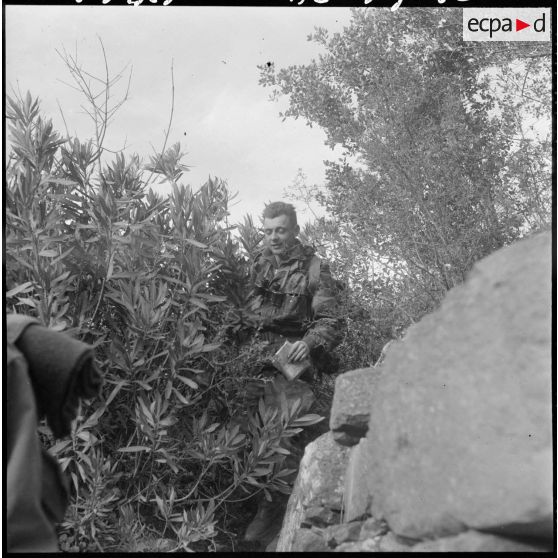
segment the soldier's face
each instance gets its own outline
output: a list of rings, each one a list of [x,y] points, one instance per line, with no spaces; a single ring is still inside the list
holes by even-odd
[[[272,253],[277,255],[282,254],[290,247],[294,244],[300,229],[298,225],[295,226],[291,225],[288,215],[281,215],[274,218],[265,218],[263,223],[264,231],[264,243],[268,246]]]

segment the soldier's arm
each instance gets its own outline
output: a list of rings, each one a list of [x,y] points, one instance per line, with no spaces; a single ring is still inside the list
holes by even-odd
[[[320,267],[320,274],[318,286],[312,299],[311,307],[312,313],[312,322],[303,339],[311,351],[321,345],[327,352],[333,349],[343,340],[345,321],[343,318],[339,302],[339,290],[335,281],[332,277],[327,263],[322,261]]]

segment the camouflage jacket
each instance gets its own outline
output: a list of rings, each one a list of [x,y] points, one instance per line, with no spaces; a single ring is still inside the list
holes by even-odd
[[[313,293],[309,284],[309,268],[315,252],[311,247],[302,245],[298,240],[285,258],[277,257],[266,247],[256,255],[251,271],[251,280],[253,287],[249,301],[249,308],[258,318],[260,326],[259,330],[267,340],[274,342],[286,337],[290,340],[302,339],[308,344],[311,354],[315,354],[320,348],[328,352],[340,343],[343,337],[343,321],[340,317],[337,299],[337,285],[331,275],[328,264],[320,260],[319,278]]]

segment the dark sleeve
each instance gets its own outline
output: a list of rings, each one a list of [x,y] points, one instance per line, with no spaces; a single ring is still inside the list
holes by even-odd
[[[311,351],[321,345],[327,352],[333,349],[343,340],[345,322],[343,318],[339,302],[339,292],[335,280],[332,278],[328,264],[322,261],[320,265],[320,272],[319,283],[311,302],[312,318],[312,322],[303,339],[308,345]]]
[[[7,425],[4,432],[7,441],[6,476],[7,495],[6,500],[6,512],[7,548],[8,552],[58,552],[58,544],[54,524],[49,518],[42,501],[44,486],[44,466],[40,443],[37,432],[38,419],[34,396],[25,359],[15,346],[7,342]]]

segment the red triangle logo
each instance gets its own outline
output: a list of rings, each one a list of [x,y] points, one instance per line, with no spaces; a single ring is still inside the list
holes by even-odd
[[[516,18],[516,32],[526,28],[531,26],[527,23],[521,20]]]

